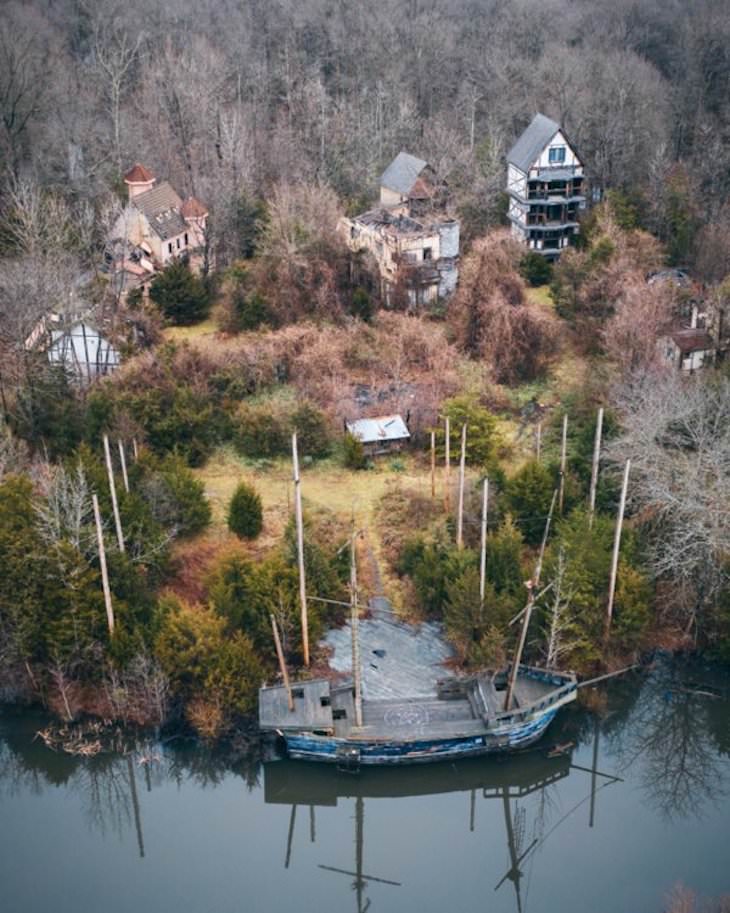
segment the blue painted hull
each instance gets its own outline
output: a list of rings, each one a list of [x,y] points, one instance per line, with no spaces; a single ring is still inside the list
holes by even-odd
[[[356,761],[361,765],[388,765],[431,762],[513,751],[527,747],[540,739],[557,712],[558,707],[552,707],[530,720],[517,724],[508,724],[488,730],[484,734],[444,739],[376,741],[372,742],[305,733],[284,735],[288,755],[295,759],[335,763],[342,763],[343,751],[357,751]]]

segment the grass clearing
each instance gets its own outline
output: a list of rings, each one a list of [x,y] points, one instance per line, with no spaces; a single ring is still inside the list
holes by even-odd
[[[174,326],[166,327],[163,331],[164,338],[169,341],[180,342],[193,342],[212,337],[218,333],[218,328],[216,323],[211,317],[201,322],[187,326]]]

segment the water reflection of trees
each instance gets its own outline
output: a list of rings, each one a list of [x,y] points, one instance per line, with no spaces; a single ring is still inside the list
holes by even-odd
[[[715,801],[727,791],[727,770],[717,751],[722,747],[714,737],[720,731],[726,732],[730,715],[730,707],[726,697],[717,696],[693,682],[687,670],[676,664],[661,663],[643,685],[638,699],[630,714],[620,726],[612,726],[608,734],[621,771],[638,766],[638,777],[648,802],[669,818],[702,815],[706,802]]]
[[[26,727],[6,727],[0,735],[0,794],[13,795],[21,793],[41,794],[49,787],[62,786],[78,798],[89,826],[104,837],[111,833],[120,837],[131,828],[135,829],[140,855],[144,855],[144,839],[142,831],[143,794],[170,782],[180,787],[189,781],[200,787],[216,788],[231,773],[239,775],[251,790],[260,782],[260,762],[255,746],[225,751],[185,746],[172,748],[159,743],[139,742],[130,744],[124,753],[104,752],[88,759],[52,751],[33,739]]]

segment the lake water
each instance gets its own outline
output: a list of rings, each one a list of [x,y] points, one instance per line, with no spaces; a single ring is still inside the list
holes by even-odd
[[[45,722],[39,715],[0,710],[0,910],[4,913],[182,913],[314,913],[318,911],[393,913],[533,911],[537,913],[659,913],[677,881],[708,897],[730,892],[730,677],[709,667],[662,664],[650,676],[607,686],[608,704],[599,718],[577,707],[563,710],[538,749],[518,757],[349,774],[288,761],[266,762],[172,743],[141,746],[133,754],[103,753],[85,760],[50,751],[34,734]],[[574,750],[558,758],[546,758],[547,745],[575,741]]]

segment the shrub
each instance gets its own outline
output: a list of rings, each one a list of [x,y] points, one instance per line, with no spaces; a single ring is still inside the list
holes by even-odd
[[[489,467],[495,463],[501,440],[497,428],[497,420],[488,410],[479,404],[475,397],[468,395],[460,395],[445,401],[442,407],[442,414],[450,419],[450,451],[452,460],[458,460],[461,446],[461,431],[463,424],[467,425],[466,463],[470,465]],[[443,460],[445,430],[443,423],[437,430],[437,445],[440,457]]]
[[[291,429],[297,432],[298,447],[300,455],[315,458],[325,457],[329,453],[331,445],[328,426],[324,415],[319,409],[304,401],[296,408],[291,417]]]
[[[344,436],[343,445],[343,462],[345,467],[352,470],[362,470],[366,468],[367,464],[367,459],[363,445],[359,438],[347,431]]]
[[[535,287],[548,284],[551,280],[553,271],[552,266],[546,257],[537,253],[531,251],[524,255],[519,264],[519,271],[522,276],[531,286]]]
[[[194,476],[179,456],[171,454],[159,463],[159,468],[146,475],[142,483],[142,491],[155,519],[166,528],[175,530],[178,536],[191,536],[200,532],[209,525],[211,517],[211,508],[205,496],[204,484]]]
[[[228,528],[240,538],[255,539],[260,533],[263,526],[263,517],[261,497],[249,483],[241,482],[238,486],[229,504],[228,519]]]
[[[506,484],[506,498],[510,509],[514,515],[528,544],[536,544],[541,541],[555,486],[553,476],[544,464],[531,460],[522,467]]]
[[[192,273],[188,265],[180,260],[175,260],[155,277],[150,287],[150,297],[166,318],[176,325],[186,325],[195,323],[205,318],[209,310],[210,302],[208,291],[200,278]]]
[[[234,427],[234,445],[241,454],[251,457],[271,457],[287,453],[290,445],[288,417],[272,402],[243,403],[237,414]]]
[[[357,287],[354,291],[352,297],[352,305],[351,307],[353,315],[368,323],[372,320],[374,310],[371,297],[367,291],[361,287]]]

